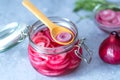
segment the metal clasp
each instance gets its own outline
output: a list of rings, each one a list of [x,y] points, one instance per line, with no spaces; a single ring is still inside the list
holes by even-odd
[[[31,26],[27,25],[26,25],[25,29],[21,31],[20,37],[18,41],[18,42],[22,42],[28,35],[29,30]]]
[[[79,48],[78,49],[74,51],[77,57],[78,57],[83,60],[89,64],[91,62],[93,53],[84,42],[85,42],[85,37],[84,39],[80,39],[79,43],[77,44],[79,45],[75,45]],[[85,56],[79,52],[79,51],[82,46],[87,52],[86,54],[88,55]]]

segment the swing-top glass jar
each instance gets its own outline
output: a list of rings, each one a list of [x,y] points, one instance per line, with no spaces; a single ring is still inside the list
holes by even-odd
[[[88,61],[88,63],[91,59],[91,55],[89,52],[89,58],[85,59],[84,57],[83,59],[82,52],[83,52],[81,46],[82,45],[84,45],[86,47],[84,44],[84,40],[82,39],[78,39],[78,32],[75,25],[70,21],[69,20],[56,17],[51,17],[50,19],[55,23],[62,26],[67,28],[69,29],[73,32],[75,36],[74,40],[71,44],[64,46],[57,43],[51,38],[49,30],[44,24],[39,21],[38,21],[30,28],[29,33],[29,42],[30,40],[28,47],[28,52],[30,61],[33,67],[40,73],[44,75],[51,76],[56,76],[65,74],[72,71],[73,70],[78,67],[82,59]],[[88,51],[88,48],[87,49]]]
[[[0,42],[0,52],[5,51],[10,48],[14,46],[16,44],[23,41],[26,37],[27,35],[29,38],[28,51],[29,59],[33,67],[40,73],[44,75],[51,76],[55,76],[62,75],[68,73],[72,71],[80,65],[81,61],[82,60],[86,61],[88,64],[91,60],[92,53],[85,44],[84,41],[86,39],[79,39],[78,36],[78,31],[76,27],[72,22],[67,19],[65,19],[57,17],[52,17],[48,19],[50,19],[55,23],[63,27],[65,27],[69,29],[73,32],[75,36],[74,40],[71,44],[64,46],[57,43],[51,38],[49,30],[42,22],[38,21],[31,26],[28,26],[24,24],[19,24],[16,22],[11,23],[5,26],[4,27],[1,31],[0,29],[0,33],[2,33],[0,36],[1,37]],[[88,54],[84,56],[83,54],[85,50],[82,49],[86,49],[87,53]],[[83,46],[84,48],[80,47]]]

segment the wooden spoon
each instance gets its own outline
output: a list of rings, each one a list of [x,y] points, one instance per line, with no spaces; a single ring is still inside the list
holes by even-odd
[[[67,45],[73,42],[74,39],[74,35],[72,31],[68,29],[58,25],[54,23],[50,20],[39,10],[28,0],[23,0],[22,4],[30,11],[41,21],[49,28],[50,32],[51,35],[54,40],[58,43],[63,45]],[[63,42],[56,39],[59,34],[64,33],[64,32],[70,34],[71,36],[71,38],[69,37],[70,40]]]

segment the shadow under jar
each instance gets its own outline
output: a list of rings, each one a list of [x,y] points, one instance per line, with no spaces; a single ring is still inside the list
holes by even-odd
[[[76,26],[70,21],[66,19],[56,17],[52,17],[48,19],[50,19],[55,23],[63,27],[65,27],[69,29],[73,32],[75,36],[74,40],[71,44],[64,46],[57,43],[51,38],[49,30],[42,22],[38,21],[31,26],[28,34],[29,36],[29,40],[28,51],[29,59],[32,65],[36,70],[37,71],[42,74],[48,76],[56,76],[65,74],[70,72],[77,68],[80,64],[82,59],[88,62],[89,63],[91,59],[91,55],[92,54],[88,53],[89,57],[85,58],[82,56],[82,52],[83,53],[81,45],[85,45],[83,46],[86,47],[82,38],[81,41],[78,37],[78,32]]]
[[[99,28],[106,32],[110,32],[115,31],[120,32],[120,4],[114,3],[106,3],[108,4],[98,5],[94,8],[94,16],[95,14],[94,18],[95,22]]]

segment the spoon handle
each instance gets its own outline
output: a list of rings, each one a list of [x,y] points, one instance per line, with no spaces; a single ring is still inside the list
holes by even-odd
[[[53,29],[55,24],[52,23],[42,12],[38,9],[28,0],[23,0],[22,4],[30,11],[41,21],[50,29]]]

